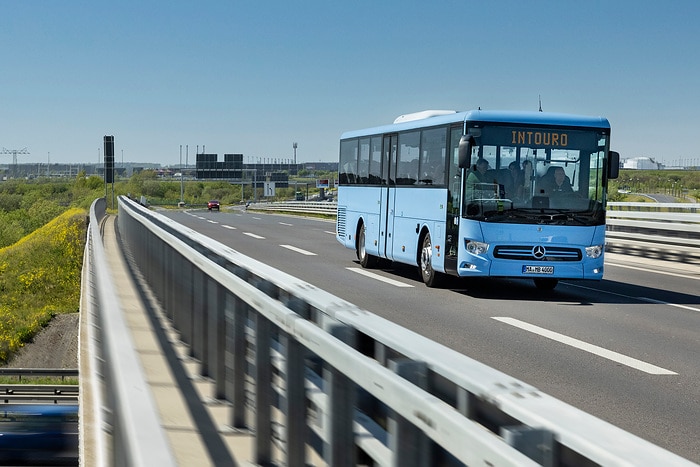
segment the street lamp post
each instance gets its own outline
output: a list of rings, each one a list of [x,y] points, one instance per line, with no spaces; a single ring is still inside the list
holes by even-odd
[[[298,146],[297,142],[294,142],[293,144],[294,158],[294,162],[293,160],[294,166],[294,173],[296,176],[297,172],[297,155],[296,153]]]
[[[184,204],[184,183],[183,179],[182,158],[182,145],[180,145],[179,163],[180,173],[180,205],[183,206]]]

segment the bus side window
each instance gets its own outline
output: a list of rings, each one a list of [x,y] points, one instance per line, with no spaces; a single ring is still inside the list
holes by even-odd
[[[342,184],[352,184],[357,183],[358,155],[358,139],[353,139],[351,140],[341,141],[340,161],[339,172],[339,182]]]
[[[420,131],[414,131],[399,134],[399,160],[396,183],[398,185],[412,185],[416,183],[418,179],[418,164],[420,137]]]
[[[369,183],[370,159],[370,138],[360,139],[359,152],[359,159],[357,179],[357,183],[361,184],[365,184]]]

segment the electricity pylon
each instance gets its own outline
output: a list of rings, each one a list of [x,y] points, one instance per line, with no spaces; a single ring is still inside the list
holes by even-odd
[[[3,147],[0,154],[12,154],[13,158],[13,163],[12,161],[13,166],[12,175],[16,177],[17,171],[17,155],[20,154],[24,155],[26,154],[30,154],[26,147],[22,149],[7,149]]]

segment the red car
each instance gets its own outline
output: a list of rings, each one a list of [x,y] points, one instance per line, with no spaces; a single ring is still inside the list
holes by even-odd
[[[220,211],[220,202],[217,200],[212,200],[208,202],[208,209],[209,211],[214,210]]]

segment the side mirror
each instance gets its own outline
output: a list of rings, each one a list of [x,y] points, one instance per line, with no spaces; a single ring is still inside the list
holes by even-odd
[[[471,164],[471,158],[472,148],[475,143],[473,136],[469,135],[463,135],[460,139],[459,143],[458,152],[458,166],[461,168],[468,168]]]
[[[619,170],[620,156],[618,152],[613,151],[609,151],[608,156],[608,168],[607,166],[608,174],[608,179],[617,179],[619,175]]]

